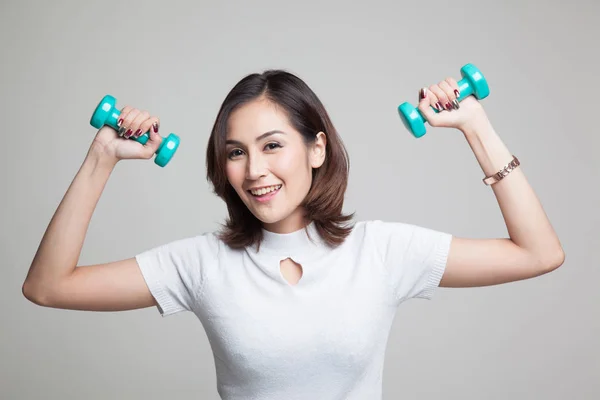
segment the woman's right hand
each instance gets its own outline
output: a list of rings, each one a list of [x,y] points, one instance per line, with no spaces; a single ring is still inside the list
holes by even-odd
[[[119,125],[120,129],[117,131],[108,126],[102,127],[97,133],[92,145],[93,148],[102,153],[102,157],[108,157],[116,162],[123,159],[150,159],[156,152],[162,140],[161,136],[158,133],[160,122],[158,117],[150,115],[147,111],[143,111],[126,105],[121,111],[119,118]],[[144,145],[129,138],[136,138],[147,132],[149,135],[149,139]]]

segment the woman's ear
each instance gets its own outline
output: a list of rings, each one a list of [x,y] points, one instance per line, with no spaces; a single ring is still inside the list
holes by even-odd
[[[312,168],[317,168],[321,167],[325,160],[326,152],[326,136],[321,130],[316,136],[316,138],[312,145],[311,145],[309,157],[310,157],[310,163]]]

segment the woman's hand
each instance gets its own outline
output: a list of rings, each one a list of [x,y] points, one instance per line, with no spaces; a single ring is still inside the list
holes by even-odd
[[[108,157],[116,162],[123,159],[150,159],[156,152],[162,140],[161,136],[158,133],[160,122],[158,117],[152,116],[147,112],[129,106],[125,106],[121,111],[118,123],[120,129],[117,131],[110,127],[106,126],[102,127],[97,133],[94,139],[92,146],[94,150],[101,153],[103,157]],[[149,131],[149,139],[144,145],[129,138],[136,138]]]
[[[487,116],[480,102],[473,96],[468,96],[459,102],[457,99],[460,95],[458,84],[454,78],[449,77],[435,85],[420,90],[418,108],[425,117],[430,125],[434,127],[447,127],[459,129],[464,133],[477,125],[487,120]],[[433,107],[438,111],[437,113],[431,108]]]

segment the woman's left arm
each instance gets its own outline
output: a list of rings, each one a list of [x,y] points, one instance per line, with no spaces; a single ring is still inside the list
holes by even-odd
[[[563,264],[565,256],[560,242],[537,196],[525,177],[521,167],[517,167],[502,179],[490,186],[496,197],[507,227],[509,238],[487,239],[477,239],[453,237],[448,258],[445,272],[440,283],[441,287],[468,287],[493,285],[531,278],[553,271]],[[458,85],[453,78],[448,79],[421,92],[419,108],[432,126],[441,126],[457,128],[463,133],[485,175],[489,176],[498,172],[511,161],[513,157],[494,129],[480,103],[472,95],[457,103]],[[437,102],[451,106],[437,113],[431,109]]]

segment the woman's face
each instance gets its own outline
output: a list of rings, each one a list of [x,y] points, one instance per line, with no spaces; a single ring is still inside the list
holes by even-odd
[[[315,142],[307,146],[301,134],[292,127],[284,111],[269,101],[261,98],[243,105],[230,116],[226,141],[227,160],[226,165],[226,173],[229,182],[254,216],[259,219],[267,230],[279,233],[289,233],[303,228],[305,224],[304,211],[300,206],[311,187],[312,179],[312,169],[320,167],[325,159],[325,135],[320,131]]]

